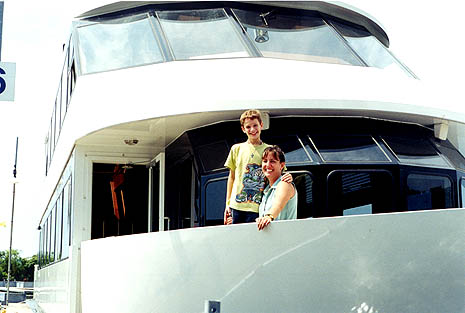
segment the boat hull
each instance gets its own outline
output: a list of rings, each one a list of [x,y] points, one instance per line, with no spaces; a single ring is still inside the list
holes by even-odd
[[[442,210],[314,219],[275,222],[264,231],[258,232],[254,224],[209,227],[109,238],[82,242],[82,312],[203,312],[205,300],[221,301],[221,312],[461,312],[465,306],[464,291],[465,261],[463,257],[465,249],[465,209]]]

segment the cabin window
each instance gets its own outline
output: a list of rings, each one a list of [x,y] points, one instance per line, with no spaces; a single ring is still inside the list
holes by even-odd
[[[451,167],[445,160],[436,150],[431,143],[426,139],[419,138],[397,137],[384,136],[383,138],[387,144],[396,155],[400,162],[409,164],[437,166],[446,167]]]
[[[225,205],[226,196],[227,182],[228,177],[213,178],[207,181],[205,185],[205,226],[215,225],[219,225],[223,224]]]
[[[382,170],[373,170],[369,171],[357,170],[335,170],[328,175],[327,182],[329,215],[333,216],[344,215],[371,214],[377,213],[390,212],[393,208],[393,181],[392,176],[388,171]]]
[[[50,245],[50,261],[53,262],[55,261],[56,257],[56,252],[55,247],[56,249],[56,204],[55,204],[52,209],[51,215],[50,226],[51,226],[50,231],[51,238]]]
[[[312,158],[309,153],[310,147],[308,146],[305,147],[299,137],[295,135],[283,136],[271,136],[268,138],[265,134],[263,137],[264,142],[279,146],[285,154],[286,165],[301,163],[307,163],[312,162]]]
[[[62,226],[63,220],[62,210],[63,208],[62,204],[63,198],[63,194],[61,193],[57,200],[56,205],[56,226],[55,255],[55,260],[60,260],[62,256],[62,244],[63,224]]]
[[[368,66],[382,69],[386,69],[390,71],[397,72],[401,71],[403,73],[413,77],[415,76],[392,55],[382,43],[367,31],[360,27],[350,26],[344,23],[333,20],[329,20],[331,24],[344,38],[348,43]]]
[[[322,18],[316,15],[295,16],[286,14],[278,13],[274,10],[255,12],[236,9],[232,9],[245,29],[249,38],[253,42],[264,57],[280,58],[298,60],[342,64],[363,65],[354,54],[325,22]]]
[[[322,160],[326,162],[390,162],[390,160],[382,150],[375,140],[370,136],[357,136],[335,135],[312,135],[311,139]]]
[[[164,61],[150,23],[148,14],[144,14],[85,25],[77,28],[78,32],[81,69],[82,73],[90,73],[140,65],[160,62]]]
[[[407,178],[407,203],[409,211],[450,208],[454,207],[453,203],[452,184],[451,180],[447,177],[422,174],[409,174]]]
[[[453,147],[451,143],[447,141],[438,140],[435,142],[436,146],[443,156],[444,156],[448,159],[450,163],[454,165],[455,168],[465,170],[465,159],[461,153]]]
[[[68,95],[68,85],[69,87],[68,80],[69,77],[68,72],[68,58],[70,57],[68,53],[66,55],[65,62],[63,67],[60,85],[61,100],[60,103],[60,129],[63,124],[67,110],[67,105],[69,100]],[[67,52],[69,52],[69,48],[68,47]]]
[[[63,229],[61,246],[62,254],[62,258],[67,258],[69,255],[69,250],[71,235],[71,211],[72,213],[71,206],[71,178],[69,178],[63,190],[63,205],[62,207],[63,211],[62,215],[63,223]]]
[[[313,193],[313,177],[312,173],[299,171],[295,172],[291,171],[293,177],[293,181],[297,191],[298,200],[297,203],[297,218],[303,218],[316,217],[315,207]]]
[[[246,57],[249,56],[241,40],[223,9],[213,9],[211,10],[179,11],[172,11],[156,12],[158,19],[176,60],[187,59]]]
[[[205,172],[210,171],[217,169],[225,169],[224,163],[228,156],[229,152],[229,147],[225,140],[217,142],[211,143],[199,146],[195,148],[199,159]]]
[[[45,250],[44,263],[47,264],[50,262],[50,220],[51,216],[49,216],[46,221],[45,226]]]

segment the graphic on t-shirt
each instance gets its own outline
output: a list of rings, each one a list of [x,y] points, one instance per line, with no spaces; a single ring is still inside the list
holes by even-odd
[[[262,192],[264,189],[264,185],[265,185],[263,176],[261,166],[257,164],[248,164],[245,172],[243,178],[243,187],[240,193],[236,195],[236,203],[250,202],[254,202],[260,204],[262,197]]]

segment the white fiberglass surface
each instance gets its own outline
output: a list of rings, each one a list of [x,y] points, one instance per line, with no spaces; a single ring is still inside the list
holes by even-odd
[[[160,62],[164,60],[151,27],[149,18],[147,14],[112,20],[107,22],[91,24],[79,27],[78,30],[80,49],[80,55],[81,69],[83,73],[90,73],[145,64]]]
[[[231,23],[223,9],[215,9],[211,10],[177,11],[156,12],[165,35],[174,55],[175,59],[217,58],[236,57],[245,57],[249,56],[240,40]]]
[[[221,312],[402,312],[406,313],[429,312],[460,312],[465,305],[463,280],[456,278],[465,276],[464,209],[369,215],[273,222],[266,230],[259,232],[254,224],[208,227],[109,238],[82,242],[82,312],[203,312],[205,300],[221,301]],[[100,288],[103,281],[108,286],[130,286],[130,288]]]

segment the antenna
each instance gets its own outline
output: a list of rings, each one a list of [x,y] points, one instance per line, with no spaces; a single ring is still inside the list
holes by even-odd
[[[17,168],[17,162],[18,146],[18,136],[16,139],[16,147],[15,160],[13,174],[14,178],[16,178],[17,171],[16,166]]]

